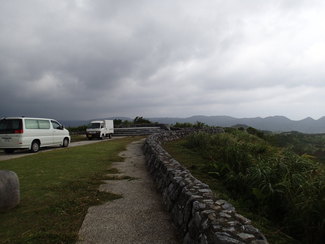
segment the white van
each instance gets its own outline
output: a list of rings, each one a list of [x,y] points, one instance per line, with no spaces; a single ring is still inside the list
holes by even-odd
[[[11,153],[17,149],[28,149],[32,152],[38,152],[41,147],[54,146],[60,146],[67,147],[71,139],[68,131],[57,121],[52,119],[40,118],[16,117],[9,117],[5,118],[0,118],[0,149],[4,149],[5,153]]]

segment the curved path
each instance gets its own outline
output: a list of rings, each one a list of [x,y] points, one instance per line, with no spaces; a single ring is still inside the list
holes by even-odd
[[[103,243],[154,243],[167,244],[180,243],[176,230],[173,225],[170,217],[163,207],[160,194],[155,189],[154,184],[145,166],[145,161],[142,148],[145,139],[129,144],[126,151],[122,152],[120,155],[125,158],[124,162],[113,163],[112,167],[118,169],[120,174],[109,175],[118,179],[116,180],[107,180],[104,184],[100,186],[100,190],[123,195],[122,198],[108,202],[99,206],[94,206],[89,209],[81,228],[79,232],[79,239],[78,244],[94,243],[98,244]],[[122,178],[133,177],[125,180]]]

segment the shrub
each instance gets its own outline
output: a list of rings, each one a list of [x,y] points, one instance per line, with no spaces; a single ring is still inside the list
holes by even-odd
[[[306,238],[307,242],[321,243],[324,233],[324,220],[325,212],[324,200],[325,193],[324,172],[323,168],[316,162],[305,156],[302,157],[287,149],[282,149],[272,146],[261,137],[258,133],[253,130],[248,133],[244,131],[236,130],[231,129],[226,133],[213,135],[205,133],[197,133],[192,135],[187,138],[186,146],[191,149],[195,150],[208,160],[209,164],[210,173],[222,181],[234,197],[237,197],[248,203],[248,207],[283,226],[284,230],[300,240]]]
[[[66,128],[70,131],[68,132],[71,132],[75,134],[82,134],[86,132],[87,126],[88,125],[81,125],[83,126],[74,127],[70,127]]]

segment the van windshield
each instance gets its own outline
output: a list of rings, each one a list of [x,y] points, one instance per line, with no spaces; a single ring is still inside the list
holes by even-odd
[[[100,128],[100,125],[102,124],[98,123],[92,123],[90,124],[89,124],[88,128],[94,129],[99,128]]]
[[[22,130],[22,120],[20,119],[1,119],[0,122],[0,134],[4,134],[13,133],[16,131],[14,130]]]

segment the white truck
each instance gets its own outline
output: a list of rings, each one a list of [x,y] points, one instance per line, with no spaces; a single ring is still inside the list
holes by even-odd
[[[91,121],[86,130],[86,135],[89,140],[96,138],[102,139],[105,137],[111,138],[113,133],[114,133],[114,125],[113,120],[97,120],[95,121]]]

